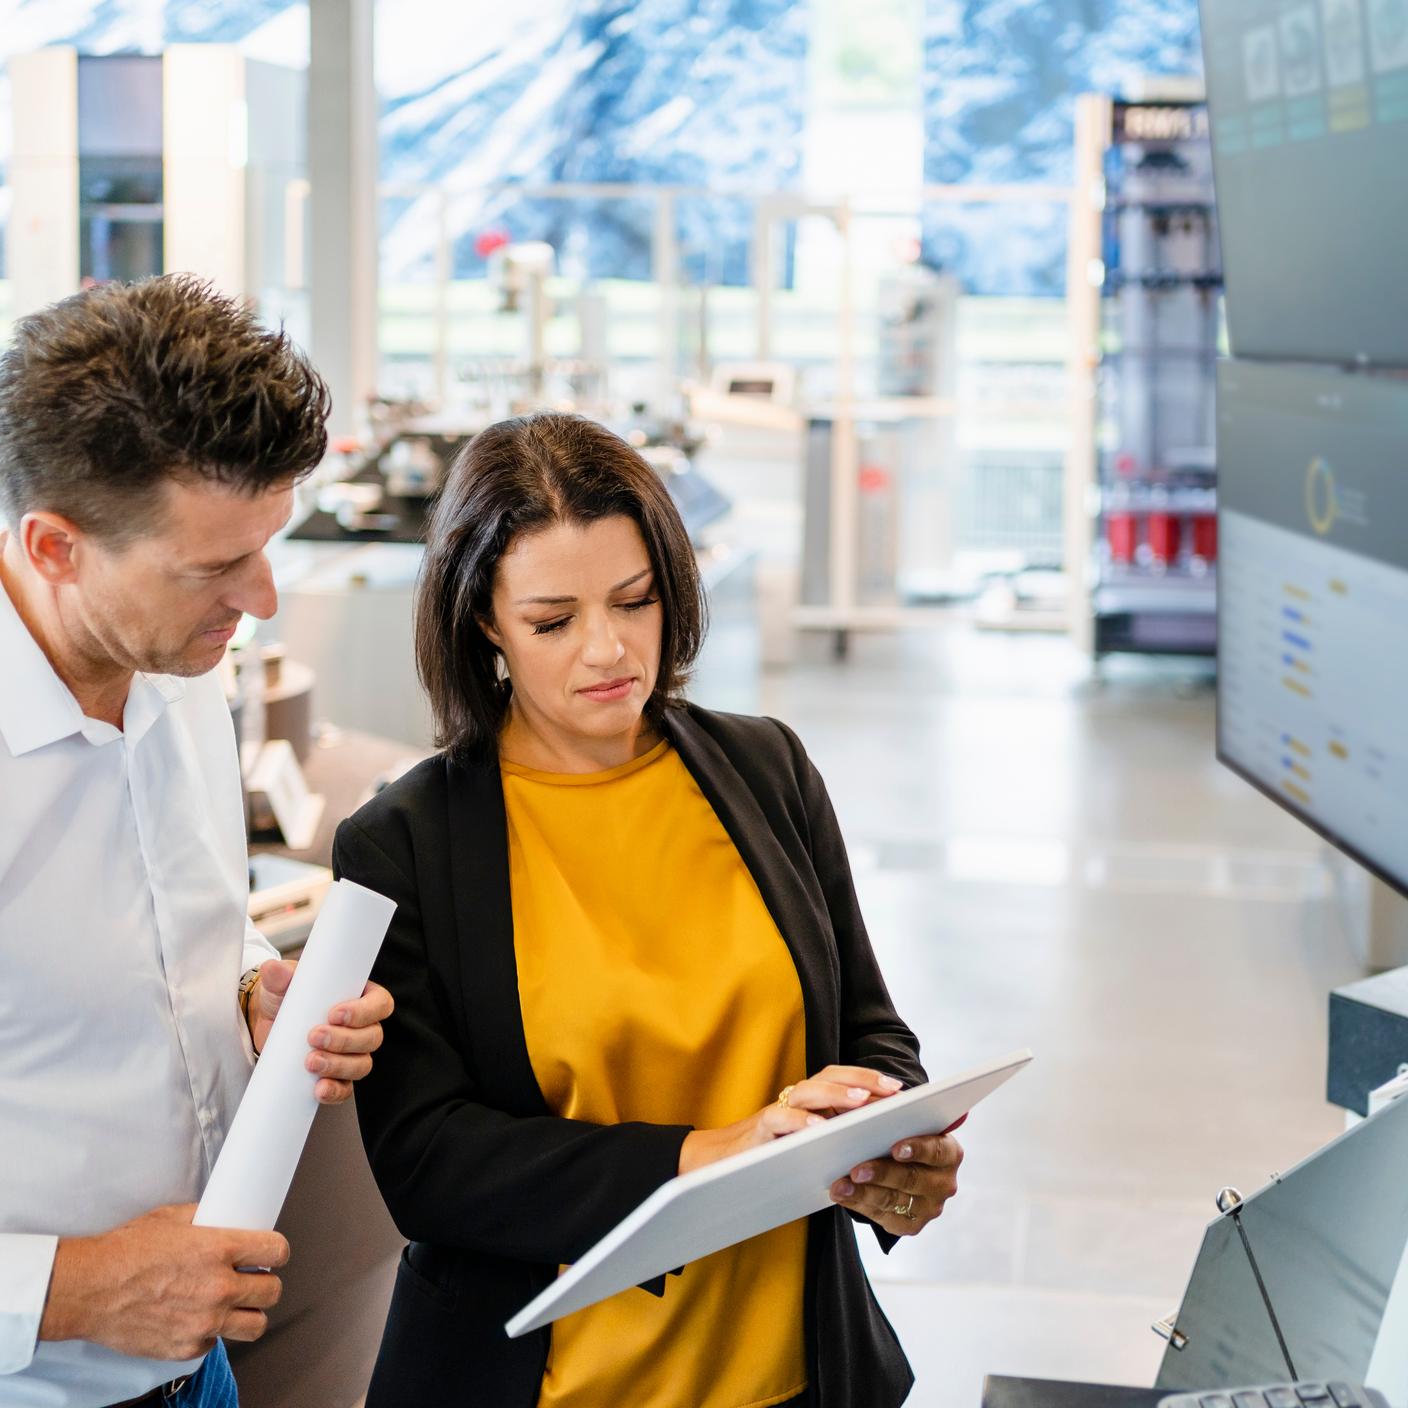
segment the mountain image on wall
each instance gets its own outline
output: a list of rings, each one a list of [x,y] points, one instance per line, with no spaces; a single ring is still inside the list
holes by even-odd
[[[484,235],[547,240],[558,249],[560,267],[584,277],[650,278],[654,199],[545,199],[493,187],[497,184],[615,183],[758,191],[795,188],[800,168],[805,89],[806,7],[791,0],[535,0],[495,46],[405,92],[383,92],[382,144],[384,173],[390,181],[444,183],[465,193],[452,200],[453,268],[459,277],[481,272]],[[746,282],[752,216],[748,201],[692,197],[680,200],[676,218],[686,269],[716,282]],[[411,272],[430,258],[434,197],[410,197],[389,212],[382,234],[389,277]]]
[[[390,283],[431,276],[442,212],[432,185],[447,188],[454,277],[477,276],[493,239],[547,239],[557,248],[559,269],[578,277],[651,278],[656,203],[652,197],[545,199],[512,190],[570,182],[690,186],[714,193],[680,199],[676,215],[684,277],[696,282],[746,283],[754,204],[738,194],[798,190],[807,112],[808,0],[509,0],[497,7],[433,0],[381,0],[376,13],[382,180],[403,190],[382,202],[382,272]],[[1070,182],[1074,93],[1120,91],[1136,76],[1199,72],[1196,0],[924,0],[925,179],[932,182]],[[0,37],[0,56],[50,43],[74,43],[84,52],[151,51],[173,42],[237,42],[263,60],[307,64],[307,6],[299,0],[36,0],[14,3]],[[924,257],[954,270],[971,292],[1059,295],[1064,287],[1064,206],[937,207],[924,221]]]
[[[1143,76],[1200,74],[1197,0],[936,0],[926,0],[924,43],[925,180],[934,183],[1029,183],[1065,186],[1072,181],[1075,95],[1086,92],[1122,93]],[[923,239],[926,260],[953,269],[972,293],[1060,295],[1065,289],[1066,208],[1050,205],[949,208],[925,216]]]

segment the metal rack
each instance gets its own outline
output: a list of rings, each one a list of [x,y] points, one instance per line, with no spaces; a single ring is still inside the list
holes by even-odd
[[[1113,652],[1213,654],[1216,647],[1216,559],[1215,364],[1221,342],[1221,271],[1206,108],[1200,101],[1130,102],[1089,94],[1078,103],[1076,152],[1077,196],[1072,208],[1069,292],[1073,365],[1072,426],[1067,474],[1067,561],[1074,566],[1072,633],[1097,658]]]

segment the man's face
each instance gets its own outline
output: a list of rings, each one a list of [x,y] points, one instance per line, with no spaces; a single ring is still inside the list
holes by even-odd
[[[270,565],[263,551],[270,539],[289,519],[293,505],[292,483],[275,486],[252,497],[206,481],[168,479],[163,484],[164,507],[153,530],[115,549],[85,534],[73,555],[77,576],[65,598],[64,612],[70,632],[89,656],[135,671],[190,677],[206,673],[218,663],[243,613],[267,620],[278,605]]]

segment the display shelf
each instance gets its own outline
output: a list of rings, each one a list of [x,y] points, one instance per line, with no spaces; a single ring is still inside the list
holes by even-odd
[[[1127,210],[1141,210],[1156,218],[1173,218],[1185,215],[1200,215],[1215,208],[1214,201],[1180,199],[1164,200],[1123,197],[1108,198],[1105,205],[1106,211],[1119,212]]]
[[[1095,594],[1100,610],[1108,612],[1128,612],[1133,611],[1214,613],[1216,608],[1216,575],[1212,570],[1200,576],[1183,569],[1160,574],[1149,570],[1111,567],[1107,570]]]
[[[1071,284],[1073,394],[1068,486],[1067,556],[1082,569],[1072,610],[1074,635],[1097,657],[1115,651],[1205,654],[1215,651],[1217,522],[1214,389],[1221,328],[1221,271],[1205,107],[1187,101],[1132,104],[1091,94],[1079,101],[1077,128],[1077,193],[1070,232],[1072,268],[1083,262],[1089,276]]]
[[[1180,515],[1215,515],[1217,504],[1216,491],[1213,485],[1203,487],[1138,483],[1100,485],[1095,488],[1096,499],[1093,506],[1097,513],[1124,512],[1143,513],[1164,511]]]
[[[1117,292],[1124,287],[1134,287],[1151,291],[1165,291],[1188,287],[1204,291],[1221,290],[1223,281],[1220,274],[1209,272],[1185,272],[1156,270],[1140,273],[1114,272],[1107,274],[1105,286],[1109,292]]]
[[[1102,348],[1100,355],[1101,363],[1117,363],[1124,359],[1169,360],[1185,359],[1214,362],[1219,354],[1218,348],[1201,346],[1191,347],[1164,346],[1132,347],[1117,346]]]

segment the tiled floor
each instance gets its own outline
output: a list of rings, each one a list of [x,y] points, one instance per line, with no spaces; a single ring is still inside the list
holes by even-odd
[[[856,638],[849,661],[806,663],[767,679],[762,707],[797,728],[828,781],[850,848],[873,939],[903,1013],[922,1038],[931,1070],[956,1069],[1019,1045],[1033,1047],[1038,1061],[969,1121],[962,1191],[940,1222],[887,1258],[868,1253],[873,1276],[919,1375],[911,1405],[974,1408],[987,1371],[1149,1383],[1163,1347],[1147,1326],[1177,1304],[1218,1188],[1229,1182],[1250,1190],[1336,1134],[1343,1120],[1323,1099],[1326,992],[1359,972],[1334,919],[1319,842],[1213,761],[1213,697],[1205,671],[1113,665],[1097,684],[1063,640],[979,635],[957,629],[900,637]]]

